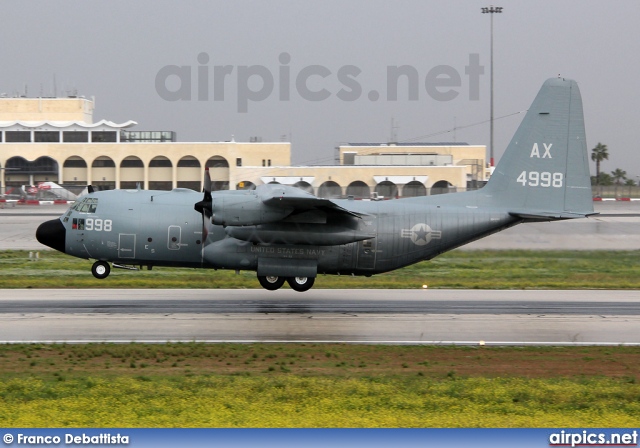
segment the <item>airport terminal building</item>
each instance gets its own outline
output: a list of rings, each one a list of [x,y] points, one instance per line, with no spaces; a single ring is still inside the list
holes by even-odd
[[[18,98],[0,98],[0,194],[10,195],[29,185],[33,189],[44,182],[52,182],[70,190],[82,190],[88,183],[102,189],[128,189],[137,188],[167,190],[178,188],[201,190],[205,167],[209,167],[214,190],[250,189],[262,184],[277,183],[298,187],[322,197],[390,198],[425,195],[476,188],[484,184],[487,175],[485,146],[462,143],[352,143],[337,147],[337,165],[291,166],[291,144],[287,142],[236,141],[218,142],[178,142],[173,131],[138,131],[132,129],[137,122],[116,123],[104,120],[93,123],[94,101],[81,97],[49,98]]]

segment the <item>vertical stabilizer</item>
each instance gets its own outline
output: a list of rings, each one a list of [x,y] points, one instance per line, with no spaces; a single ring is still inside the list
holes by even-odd
[[[593,207],[581,95],[576,81],[553,77],[545,82],[511,141],[486,187],[482,190],[492,202],[516,214],[556,217],[593,214]]]

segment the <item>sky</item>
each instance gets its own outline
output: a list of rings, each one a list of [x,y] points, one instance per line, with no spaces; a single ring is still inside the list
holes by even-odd
[[[494,55],[494,152],[498,160],[545,79],[559,76],[577,80],[582,93],[589,151],[600,141],[609,148],[609,159],[600,167],[605,173],[621,167],[636,182],[640,177],[640,149],[637,144],[637,127],[640,123],[640,2],[634,0],[612,2],[567,0],[501,1],[501,14],[481,14],[489,2],[470,0],[402,0],[398,2],[375,0],[291,0],[186,1],[152,0],[124,1],[36,0],[27,2],[12,0],[4,2],[0,23],[2,72],[0,92],[10,96],[27,93],[29,97],[76,94],[96,98],[94,121],[105,119],[119,123],[136,120],[135,130],[174,130],[180,141],[247,141],[254,136],[266,141],[291,141],[293,164],[333,164],[336,146],[348,142],[420,141],[425,142],[455,141],[489,145],[490,65],[490,19],[493,15]]]

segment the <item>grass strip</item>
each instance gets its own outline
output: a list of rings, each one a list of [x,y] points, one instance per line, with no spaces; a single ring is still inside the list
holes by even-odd
[[[175,343],[154,345],[134,344],[41,345],[21,344],[0,346],[0,427],[427,427],[637,427],[640,410],[640,384],[635,380],[640,372],[640,349],[629,347],[474,347],[386,346],[330,344],[224,344]]]
[[[434,259],[388,273],[377,275],[370,278],[362,277],[319,275],[314,288],[419,288],[426,284],[430,288],[500,289],[640,289],[640,265],[637,251],[470,251],[456,250],[442,255]],[[151,271],[132,272],[114,269],[108,279],[98,281],[90,274],[91,262],[74,258],[54,251],[40,251],[38,261],[30,260],[28,251],[1,251],[0,256],[0,288],[260,288],[254,272],[215,271],[202,269],[155,268]]]

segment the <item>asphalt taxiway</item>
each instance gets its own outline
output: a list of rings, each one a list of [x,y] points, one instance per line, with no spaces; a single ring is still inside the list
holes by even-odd
[[[389,290],[312,290],[303,294],[283,289],[276,292],[261,290],[3,290],[0,299],[0,340],[8,342],[163,342],[167,341],[244,342],[333,342],[413,344],[562,345],[640,345],[640,297],[636,291],[590,291]]]

